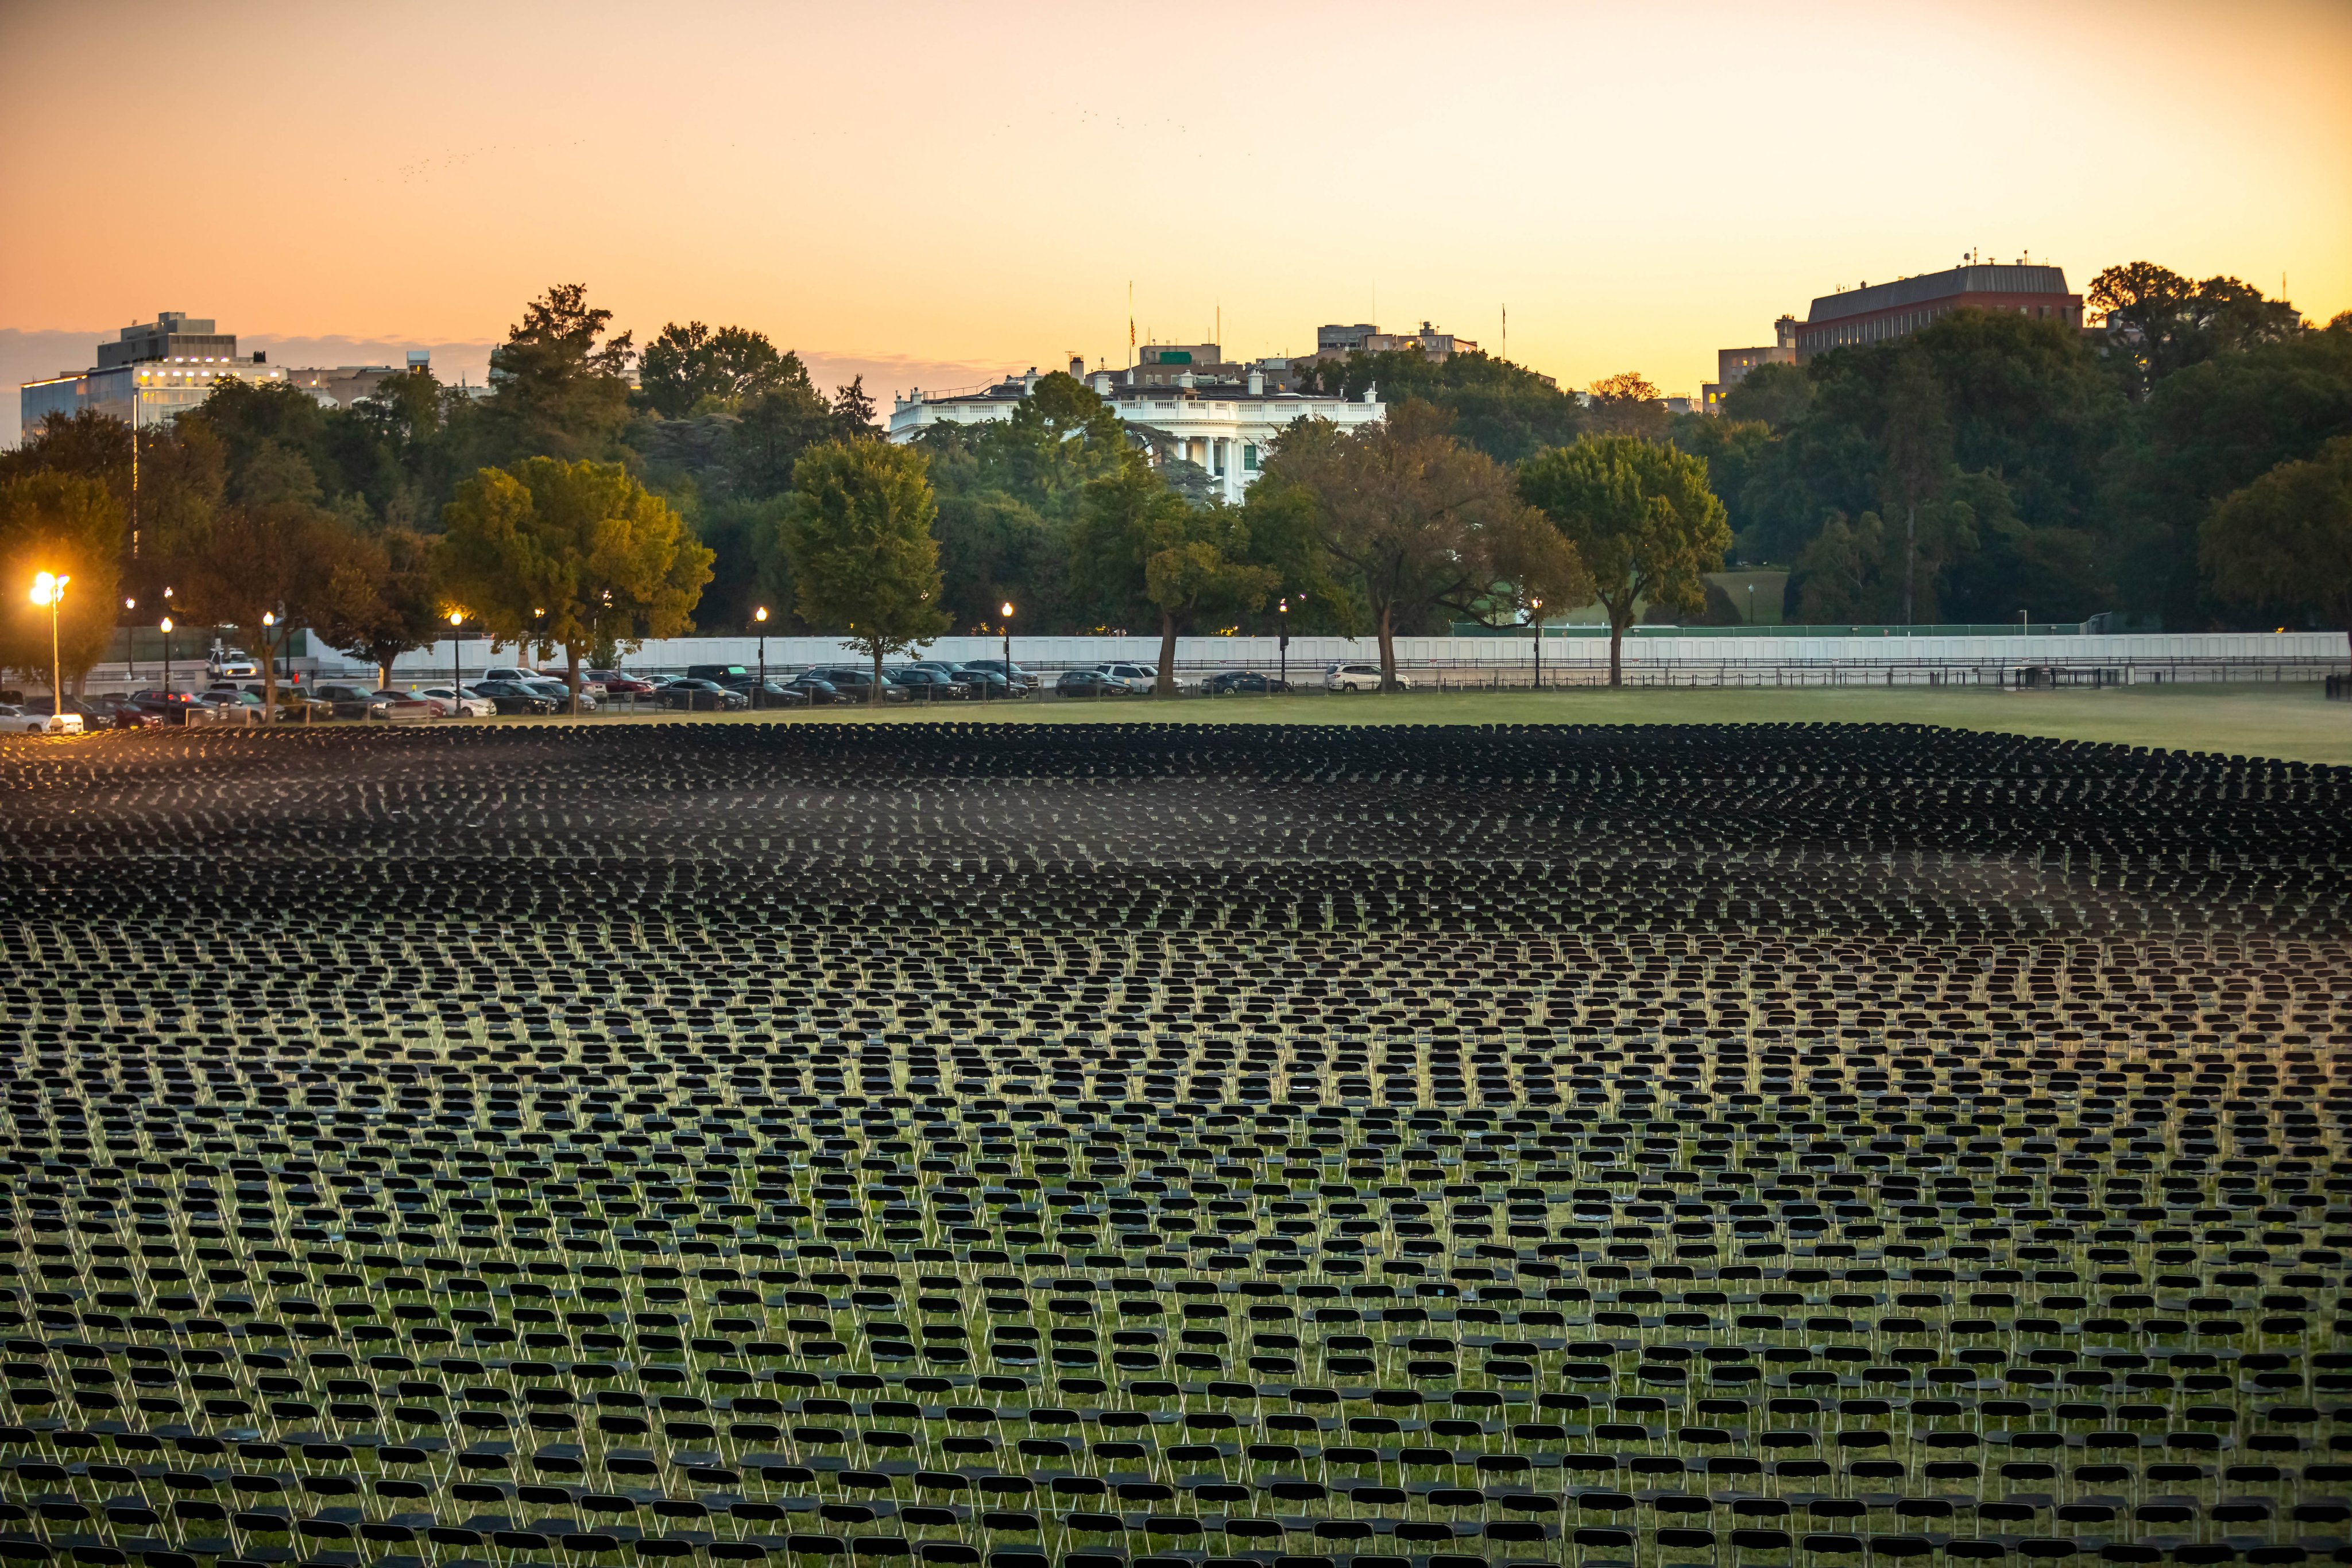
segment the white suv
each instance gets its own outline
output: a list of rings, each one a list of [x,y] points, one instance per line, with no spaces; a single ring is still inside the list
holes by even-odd
[[[1157,664],[1139,663],[1108,663],[1096,665],[1097,673],[1135,693],[1148,695],[1157,691],[1160,674]],[[1178,693],[1190,693],[1198,687],[1198,680],[1178,674],[1171,678],[1171,686]]]
[[[1327,692],[1379,691],[1381,685],[1381,670],[1377,664],[1335,664],[1327,667],[1323,684]],[[1398,689],[1412,690],[1412,681],[1400,671],[1396,678]]]
[[[496,716],[496,705],[491,699],[480,696],[469,687],[462,688],[462,695],[445,685],[425,688],[417,694],[427,703],[429,717],[449,717],[453,713],[461,717],[488,717]]]
[[[1132,693],[1148,694],[1156,688],[1158,678],[1156,670],[1149,665],[1127,663],[1107,663],[1096,665],[1096,672],[1111,683],[1118,685]]]

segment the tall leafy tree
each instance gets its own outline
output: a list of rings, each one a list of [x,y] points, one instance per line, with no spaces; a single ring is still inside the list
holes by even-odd
[[[245,643],[263,653],[264,705],[274,710],[277,694],[277,663],[293,632],[332,614],[331,585],[355,540],[338,517],[310,501],[279,496],[259,500],[226,502],[174,537],[171,567],[179,602],[192,620],[236,628]]]
[[[2200,528],[2215,504],[2282,464],[2312,457],[2329,440],[2352,433],[2352,319],[2340,318],[2326,330],[2213,358],[2167,376],[2150,392],[2126,436],[2108,455],[2102,507],[2126,608],[2180,631],[2232,623],[2242,615],[2239,601],[2214,596],[2200,565]]]
[[[2158,382],[2174,372],[2224,354],[2242,352],[2259,344],[2291,340],[2306,329],[2299,312],[2286,301],[2267,299],[2259,289],[2234,277],[2219,276],[2196,283],[2161,266],[2142,260],[2106,268],[2095,277],[2084,294],[2087,306],[2104,314],[2107,351],[2137,397],[2144,397]]]
[[[1247,611],[1264,602],[1278,581],[1273,568],[1252,558],[1248,524],[1241,509],[1219,503],[1195,507],[1170,487],[1162,476],[1138,461],[1091,484],[1070,538],[1071,572],[1078,593],[1102,604],[1146,607],[1158,618],[1161,640],[1156,695],[1174,695],[1177,639],[1197,614],[1218,606]]]
[[[678,418],[712,402],[726,408],[782,383],[801,368],[796,356],[781,355],[765,334],[740,327],[722,327],[714,331],[698,320],[685,324],[670,323],[646,347],[639,362],[641,393],[650,408],[666,418]]]
[[[879,705],[884,657],[940,637],[950,624],[942,606],[938,542],[930,531],[938,508],[928,479],[925,455],[913,448],[866,439],[830,443],[805,455],[795,471],[793,510],[780,539],[796,591],[801,617],[812,626],[838,634],[870,655],[875,677],[869,699]]]
[[[630,417],[630,389],[625,379],[634,357],[631,333],[610,334],[611,311],[589,306],[584,285],[562,283],[530,303],[490,361],[493,395],[462,423],[477,456],[490,462],[542,456],[567,461],[611,458],[618,454],[620,436]]]
[[[1570,447],[1552,449],[1520,465],[1518,492],[1558,527],[1591,574],[1594,594],[1610,618],[1610,685],[1622,685],[1622,640],[1642,607],[1656,606],[1695,616],[1704,612],[1703,574],[1717,569],[1731,541],[1722,505],[1708,486],[1705,463],[1666,445],[1630,436],[1588,436]]]
[[[56,612],[55,658],[78,694],[89,668],[104,653],[117,619],[124,516],[121,504],[100,478],[44,469],[0,476],[0,666],[35,677],[46,687],[53,677],[51,610],[30,603],[29,591],[37,574],[45,571],[70,578]]]
[[[1633,436],[1647,440],[1663,439],[1669,418],[1658,388],[1636,371],[1623,371],[1596,381],[1587,389],[1587,428],[1593,433]]]
[[[1417,345],[1402,351],[1352,354],[1342,359],[1308,362],[1300,368],[1302,388],[1358,401],[1372,391],[1391,405],[1418,399],[1452,415],[1456,437],[1499,462],[1515,463],[1547,446],[1571,442],[1585,425],[1578,402],[1551,379],[1511,361],[1473,349],[1432,361]]]
[[[999,602],[1016,601],[1027,626],[1080,630],[1101,624],[1105,606],[1072,595],[1068,540],[1090,484],[1141,460],[1122,424],[1105,401],[1066,372],[1044,376],[1007,420],[979,426],[932,425],[913,444],[925,454],[940,510],[938,527],[946,602],[953,625],[992,624]]]
[[[1886,391],[1886,408],[1881,433],[1882,462],[1880,486],[1889,519],[1899,517],[1903,555],[1900,608],[1901,624],[1913,625],[1919,587],[1920,512],[1923,506],[1932,507],[1943,490],[1952,465],[1950,428],[1945,414],[1942,388],[1920,356],[1911,355],[1899,359]]]
[[[2328,441],[2312,458],[2282,464],[2215,507],[2202,531],[2202,556],[2221,594],[2236,602],[2281,606],[2314,612],[2345,629],[2352,644],[2352,435]]]
[[[1278,443],[1250,497],[1271,534],[1291,529],[1312,541],[1326,573],[1363,612],[1378,638],[1383,689],[1396,689],[1394,637],[1418,629],[1442,609],[1481,619],[1494,615],[1498,584],[1509,579],[1561,610],[1577,603],[1582,569],[1575,555],[1514,490],[1508,470],[1454,437],[1444,412],[1416,402],[1392,407],[1382,423],[1349,433],[1323,423],[1301,423]]]
[[[683,634],[710,572],[712,558],[667,501],[648,492],[619,465],[533,457],[507,469],[487,468],[461,485],[444,513],[441,573],[446,592],[499,640],[533,644],[541,657],[562,648],[576,714],[583,654],[603,643],[634,646],[644,640]]]
[[[374,664],[383,685],[391,683],[393,664],[401,653],[431,645],[445,630],[447,600],[441,588],[435,541],[404,528],[375,529],[363,523],[346,523],[347,541],[329,570],[313,613],[312,630],[332,647]]]

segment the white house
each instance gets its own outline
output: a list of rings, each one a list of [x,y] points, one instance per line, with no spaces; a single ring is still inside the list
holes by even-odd
[[[1264,374],[1253,369],[1244,382],[1196,385],[1186,376],[1175,386],[1140,386],[1122,373],[1097,371],[1088,381],[1093,391],[1109,403],[1125,426],[1150,448],[1154,464],[1172,459],[1189,460],[1205,469],[1228,500],[1237,500],[1255,479],[1266,449],[1281,433],[1301,418],[1323,419],[1348,430],[1380,422],[1385,411],[1372,388],[1360,402],[1332,396],[1267,391]],[[1025,375],[990,385],[942,393],[916,390],[894,401],[887,438],[903,444],[940,423],[973,423],[1006,419],[1034,385],[1039,374],[1033,367]]]

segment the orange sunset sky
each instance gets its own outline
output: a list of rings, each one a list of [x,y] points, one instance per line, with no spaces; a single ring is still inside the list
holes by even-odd
[[[1771,319],[1838,286],[1947,267],[1969,249],[2062,264],[2077,290],[2103,266],[2138,257],[2280,287],[2317,320],[2352,306],[2352,4],[1465,4],[926,5],[400,3],[352,5],[0,2],[0,99],[10,106],[11,153],[0,165],[0,358],[14,381],[87,363],[90,340],[166,308],[213,318],[278,362],[352,362],[429,344],[445,373],[475,375],[526,298],[554,281],[579,279],[643,341],[669,319],[744,323],[803,353],[823,382],[861,371],[879,394],[1084,356],[1124,363],[1130,279],[1139,335],[1187,341],[1214,330],[1235,355],[1308,350],[1318,322],[1433,323],[1496,348],[1507,305],[1510,356],[1573,384],[1630,368],[1682,394],[1711,377],[1715,349],[1769,340]]]

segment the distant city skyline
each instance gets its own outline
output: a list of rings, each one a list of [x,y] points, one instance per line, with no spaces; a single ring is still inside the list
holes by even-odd
[[[249,346],[430,347],[441,370],[476,373],[530,296],[577,280],[643,343],[670,319],[746,325],[802,353],[821,383],[863,372],[875,394],[1085,360],[1126,362],[1131,280],[1137,340],[1223,342],[1234,359],[1308,353],[1328,321],[1459,333],[1509,356],[1572,387],[1628,369],[1680,395],[1713,378],[1719,348],[1770,341],[1772,320],[1839,287],[1950,267],[1967,252],[2059,265],[2078,292],[2102,267],[2145,257],[2196,277],[2229,272],[2324,320],[2352,303],[2352,6],[2280,0],[2218,12],[2185,5],[1694,7],[1313,5],[1154,14],[1040,4],[1019,8],[415,5],[392,12],[320,10],[258,0],[203,9],[28,3],[0,16],[0,82],[31,135],[0,172],[13,243],[0,249],[0,371],[13,382],[74,366],[48,350],[59,337],[87,345],[166,308],[215,317]]]

